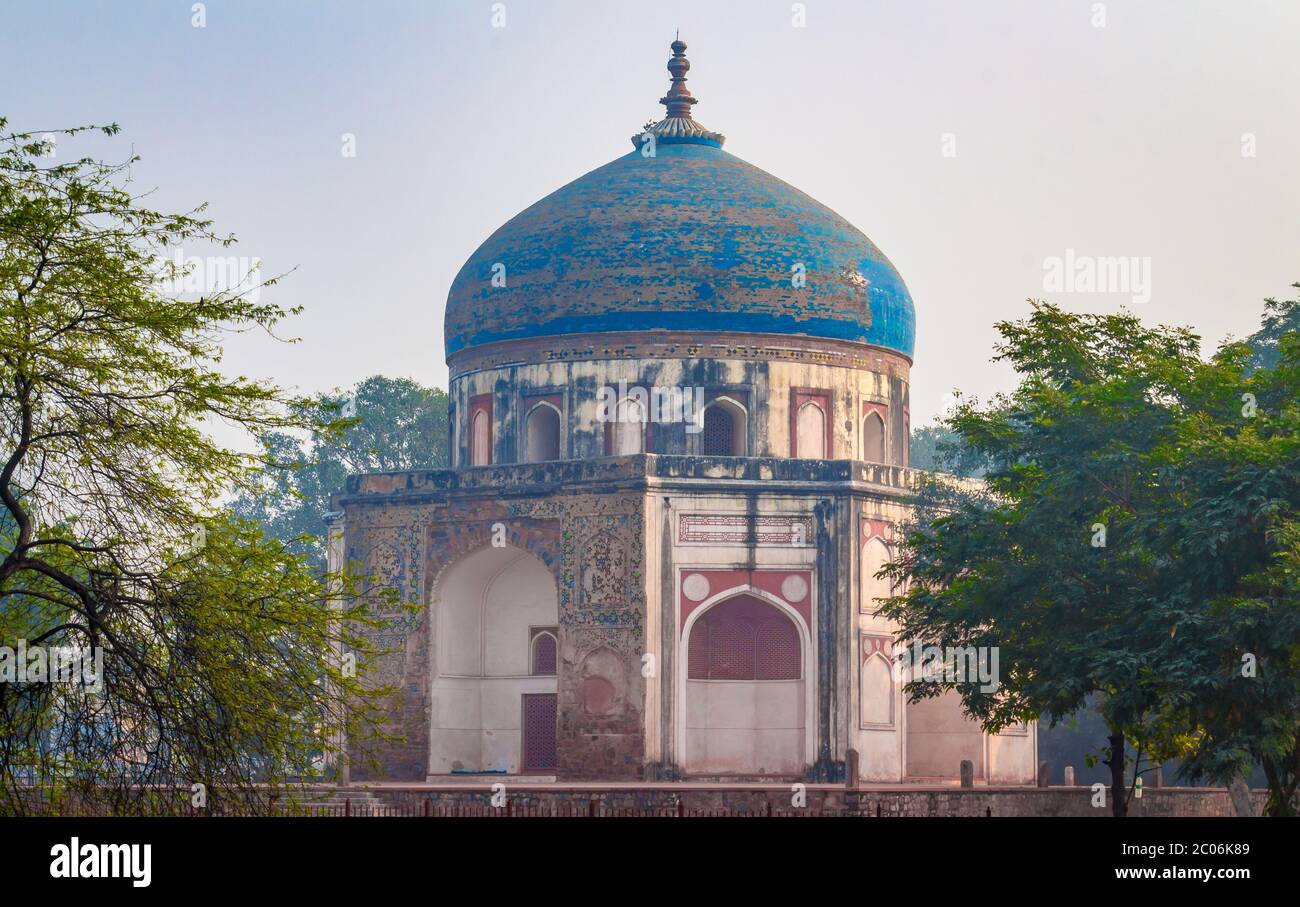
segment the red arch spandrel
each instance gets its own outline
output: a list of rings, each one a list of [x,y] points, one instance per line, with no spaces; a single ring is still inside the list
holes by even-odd
[[[709,596],[731,589],[748,586],[763,591],[788,604],[802,617],[806,626],[812,628],[812,571],[802,570],[771,569],[750,571],[736,570],[683,570],[679,581],[684,584],[686,577],[699,573],[708,579],[710,588]],[[782,592],[783,582],[792,575],[802,577],[808,591],[799,602],[788,602]],[[688,617],[707,600],[693,601],[679,589],[681,608],[681,631],[683,633]]]

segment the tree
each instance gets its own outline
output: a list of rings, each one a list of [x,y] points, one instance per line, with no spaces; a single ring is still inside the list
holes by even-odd
[[[963,477],[980,477],[986,473],[990,465],[987,460],[965,444],[961,436],[941,423],[923,427],[912,433],[910,461],[913,468],[941,472]]]
[[[1260,329],[1243,340],[1250,351],[1250,364],[1252,369],[1276,369],[1279,364],[1281,343],[1285,337],[1294,335],[1300,328],[1300,299],[1279,301],[1270,297],[1265,300],[1265,309]],[[1083,754],[1086,747],[1075,746],[1083,727],[1092,728],[1100,719],[1094,706],[1086,706],[1075,716],[1080,726],[1080,732],[1073,732],[1062,724],[1040,731],[1040,751],[1052,757],[1054,763],[1065,764]],[[1229,772],[1225,766],[1213,771],[1208,762],[1195,761],[1181,767],[1182,776],[1187,780],[1198,781],[1225,777]],[[933,430],[944,434],[945,444],[961,444],[960,437],[937,425]],[[1261,769],[1256,769],[1253,775],[1259,775]]]
[[[1260,329],[1244,341],[1251,351],[1251,367],[1270,369],[1277,367],[1280,357],[1280,345],[1283,337],[1294,336],[1300,329],[1300,294],[1296,299],[1279,301],[1271,297],[1265,300],[1265,311]],[[1291,285],[1300,292],[1300,282]]]
[[[1204,371],[1204,383],[1221,388],[1226,416],[1217,421],[1204,412],[1183,421],[1170,461],[1184,491],[1182,511],[1173,511],[1151,533],[1153,549],[1167,551],[1178,568],[1163,571],[1169,594],[1202,605],[1194,629],[1204,651],[1198,669],[1188,674],[1188,695],[1175,704],[1174,724],[1191,730],[1185,772],[1189,777],[1226,780],[1261,765],[1270,792],[1265,811],[1271,815],[1297,815],[1296,791],[1300,778],[1300,518],[1300,332],[1295,327],[1277,334],[1270,366],[1262,367],[1252,342],[1226,345]],[[1270,299],[1265,331],[1278,308]]]
[[[343,490],[348,474],[446,467],[449,461],[448,404],[446,391],[424,387],[411,380],[373,376],[358,383],[349,393],[337,392],[319,397],[314,404],[314,417],[329,429],[313,431],[307,443],[288,431],[263,432],[258,441],[265,468],[258,486],[239,495],[232,505],[233,512],[261,523],[267,533],[297,551],[307,552],[319,568],[324,568],[325,537],[322,517],[330,508],[330,495]]]
[[[234,237],[216,235],[201,209],[178,215],[150,210],[131,194],[127,167],[85,158],[50,165],[50,144],[31,133],[7,133],[0,121],[0,677],[0,813],[39,810],[59,790],[82,805],[122,812],[157,808],[160,786],[179,785],[188,804],[192,785],[201,784],[233,806],[254,807],[257,782],[275,783],[309,771],[314,758],[335,748],[339,731],[365,737],[375,725],[376,692],[359,681],[374,653],[360,632],[377,597],[344,572],[322,578],[304,559],[216,504],[221,494],[252,483],[256,460],[218,444],[201,430],[208,419],[251,431],[326,431],[306,403],[273,386],[219,372],[220,339],[228,330],[273,329],[289,313],[239,287],[188,300],[163,291],[184,274],[165,254],[181,242],[230,246]],[[92,655],[82,683],[50,684],[38,670],[62,646]],[[361,665],[354,673],[338,655],[346,647]],[[84,129],[60,131],[69,140]]]
[[[1072,714],[1094,693],[1109,732],[1106,749],[1114,814],[1125,814],[1124,743],[1154,761],[1186,755],[1189,771],[1224,776],[1248,769],[1251,759],[1271,759],[1280,771],[1274,799],[1287,797],[1287,741],[1297,741],[1297,649],[1294,527],[1299,504],[1294,369],[1249,375],[1247,347],[1232,344],[1208,363],[1199,358],[1199,339],[1184,329],[1148,328],[1131,315],[1076,315],[1036,302],[1029,320],[999,323],[998,358],[1010,361],[1022,377],[1018,388],[981,409],[975,401],[962,404],[945,423],[991,465],[983,492],[952,487],[926,491],[900,557],[885,571],[908,590],[885,605],[906,640],[997,647],[1003,677],[992,694],[972,682],[909,685],[913,699],[956,687],[968,711],[992,730],[1050,713],[1053,723]],[[1240,676],[1242,651],[1257,653],[1270,678],[1268,685]],[[1259,413],[1246,417],[1248,399],[1259,400]],[[1283,341],[1284,362],[1296,344]],[[1243,699],[1255,712],[1241,715]]]

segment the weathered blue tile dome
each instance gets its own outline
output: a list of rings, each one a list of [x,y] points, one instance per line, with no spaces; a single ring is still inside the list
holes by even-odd
[[[447,356],[496,341],[609,332],[739,332],[770,335],[798,335],[874,344],[912,356],[914,341],[914,306],[901,276],[874,243],[841,216],[795,188],[722,149],[723,138],[689,117],[693,99],[685,87],[685,44],[675,40],[669,68],[674,82],[663,100],[669,116],[632,139],[636,149],[557,190],[506,222],[473,253],[453,281],[444,318]]]

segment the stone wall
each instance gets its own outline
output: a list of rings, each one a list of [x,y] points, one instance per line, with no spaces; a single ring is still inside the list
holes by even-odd
[[[548,570],[556,583],[559,641],[557,775],[567,780],[672,779],[679,775],[672,728],[676,590],[674,546],[678,510],[692,500],[707,511],[799,515],[805,522],[806,544],[815,545],[816,649],[815,703],[809,703],[805,726],[816,731],[817,752],[808,754],[814,781],[837,781],[858,731],[856,545],[858,518],[895,519],[921,474],[902,467],[858,462],[652,455],[353,476],[333,507],[342,512],[343,558],[419,607],[413,612],[398,609],[372,638],[387,650],[372,676],[397,691],[383,710],[394,738],[351,753],[352,780],[422,781],[446,767],[430,767],[430,717],[442,700],[432,693],[439,670],[436,641],[440,580],[472,553],[491,546],[501,524],[506,545],[533,555]],[[789,558],[747,536],[745,545],[716,553],[730,567],[814,567],[809,557]],[[643,677],[643,656],[651,658],[653,683]],[[899,768],[875,780],[902,780]],[[494,728],[518,730],[498,717]]]
[[[640,667],[644,649],[646,615],[643,498],[640,494],[609,495],[596,493],[563,498],[564,506],[560,593],[560,622],[559,725],[557,733],[557,775],[566,778],[640,778],[645,757],[644,718],[645,689]]]
[[[1110,808],[1093,808],[1091,788],[937,788],[846,791],[842,786],[807,785],[805,808],[791,806],[791,788],[779,786],[708,788],[669,785],[599,789],[583,789],[512,785],[506,780],[506,793],[514,810],[561,814],[635,814],[720,813],[753,815],[787,815],[942,817],[1010,816],[1015,817],[1110,817]],[[1145,791],[1142,798],[1130,801],[1129,816],[1169,817],[1180,816],[1235,817],[1229,791],[1221,788],[1164,788]],[[487,786],[475,789],[374,789],[369,791],[387,804],[416,815],[422,812],[425,799],[433,809],[491,807],[492,793]],[[1258,790],[1251,793],[1257,814],[1265,803],[1266,791]]]
[[[400,590],[405,600],[422,605],[416,613],[397,612],[385,615],[388,625],[367,635],[387,652],[377,662],[372,678],[377,683],[397,688],[384,710],[388,720],[385,730],[398,738],[350,750],[351,776],[354,780],[425,780],[428,768],[432,625],[429,605],[440,572],[471,552],[491,544],[494,523],[504,523],[509,545],[530,552],[558,573],[561,530],[558,510],[488,498],[401,502],[380,498],[374,504],[357,502],[346,509],[346,555],[349,562],[378,582]]]
[[[722,393],[742,401],[746,424],[744,449],[747,456],[786,458],[791,455],[796,389],[826,394],[829,457],[842,460],[880,460],[879,454],[865,450],[861,428],[867,407],[874,407],[885,422],[885,460],[897,466],[908,462],[908,360],[897,353],[875,348],[798,350],[783,342],[772,350],[735,343],[691,343],[684,339],[681,343],[609,346],[586,345],[574,355],[522,363],[518,357],[533,348],[509,346],[509,362],[493,364],[498,351],[481,358],[481,366],[454,373],[448,390],[455,466],[469,465],[472,400],[490,400],[492,464],[518,464],[527,461],[525,416],[534,402],[546,398],[560,411],[560,443],[561,459],[583,460],[605,456],[607,423],[601,416],[600,388],[700,388],[709,398]],[[688,431],[685,422],[675,418],[650,425],[645,450],[666,455],[701,454],[701,435]]]
[[[505,526],[505,543],[535,556],[553,573],[559,597],[559,636],[557,774],[569,778],[639,779],[644,758],[643,683],[639,667],[644,643],[645,601],[642,494],[611,487],[559,486],[575,463],[529,467],[532,479],[556,482],[545,495],[512,473],[521,468],[480,470],[468,487],[425,488],[423,478],[438,486],[448,473],[375,475],[351,482],[350,493],[335,500],[344,511],[346,558],[357,568],[421,606],[416,613],[388,613],[389,625],[369,635],[388,652],[376,664],[373,680],[398,689],[385,708],[388,732],[400,737],[350,750],[351,780],[424,781],[428,773],[430,696],[435,664],[433,641],[440,576],[471,553],[492,545],[496,523]]]

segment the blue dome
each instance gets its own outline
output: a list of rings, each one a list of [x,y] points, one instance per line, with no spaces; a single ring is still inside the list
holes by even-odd
[[[722,138],[688,118],[692,100],[682,87],[677,99],[669,92],[670,117],[650,129],[658,137],[652,157],[635,150],[555,191],[505,223],[472,254],[452,283],[444,320],[447,356],[492,342],[610,332],[719,332],[814,337],[866,343],[913,355],[915,309],[901,276],[870,239],[837,214],[799,190],[721,149]],[[504,286],[493,286],[494,273],[504,278]],[[686,110],[674,116],[672,102]]]

